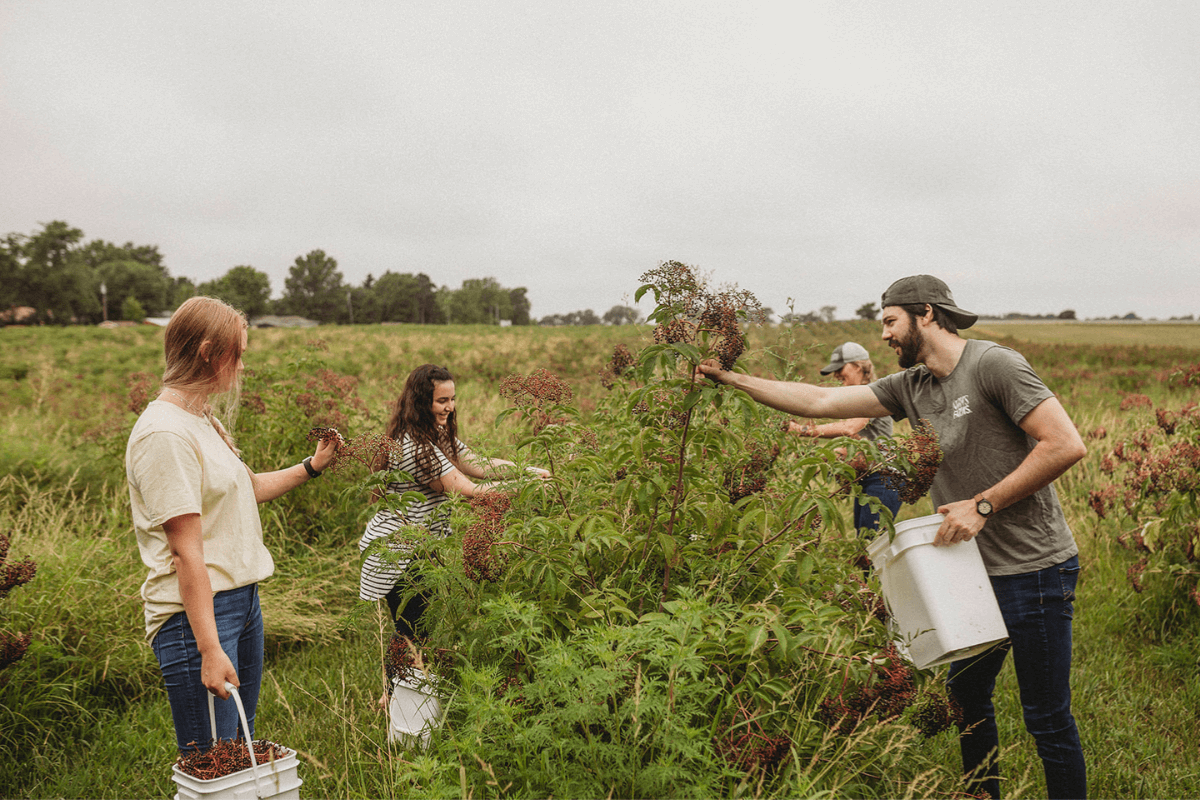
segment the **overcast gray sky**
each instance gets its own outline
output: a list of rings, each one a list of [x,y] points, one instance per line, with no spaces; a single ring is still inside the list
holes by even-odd
[[[491,275],[506,287],[527,286],[534,317],[630,302],[640,274],[665,258],[683,261],[750,291],[778,313],[834,305],[845,319],[899,276],[927,271],[947,280],[960,306],[983,313],[1076,311],[1082,317],[1200,315],[1200,9],[1196,2],[828,2],[824,3],[490,2],[66,2],[5,0],[0,6],[0,232],[32,233],[41,223],[63,219],[94,239],[159,245],[171,273],[202,282],[246,263],[268,274],[277,297],[294,258],[318,247],[337,260],[346,281],[358,286],[370,272],[425,272],[440,286]]]

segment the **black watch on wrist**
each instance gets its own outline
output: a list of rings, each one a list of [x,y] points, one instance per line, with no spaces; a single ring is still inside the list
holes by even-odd
[[[303,459],[302,464],[308,474],[309,478],[315,478],[320,476],[322,472],[315,469],[312,465],[312,456]]]
[[[982,517],[987,518],[994,512],[994,505],[980,494],[974,498],[976,503],[976,510]]]

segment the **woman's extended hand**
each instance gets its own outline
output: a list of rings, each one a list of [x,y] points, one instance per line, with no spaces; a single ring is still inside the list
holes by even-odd
[[[342,437],[340,436],[319,440],[312,461],[312,466],[318,471],[324,471],[328,465],[332,462],[343,441]]]
[[[534,474],[543,480],[547,480],[552,477],[550,472],[542,468],[530,466],[532,467],[525,467],[526,471]]]

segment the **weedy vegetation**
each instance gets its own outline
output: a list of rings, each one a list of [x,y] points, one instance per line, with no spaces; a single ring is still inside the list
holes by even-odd
[[[666,261],[644,275],[640,293],[657,301],[649,326],[525,330],[455,326],[252,331],[246,384],[233,428],[248,464],[262,471],[297,462],[332,428],[348,442],[336,470],[260,510],[277,573],[262,586],[269,655],[256,732],[299,752],[305,795],[392,797],[956,797],[961,795],[955,716],[939,671],[914,671],[890,647],[875,580],[863,571],[863,546],[848,522],[857,475],[887,470],[907,491],[903,517],[932,513],[924,492],[938,453],[929,431],[898,425],[902,446],[887,454],[850,439],[819,445],[784,434],[785,418],[733,390],[693,379],[703,357],[763,375],[812,380],[832,347],[851,338],[869,347],[882,373],[896,369],[872,322],[778,328],[759,324],[757,300],[738,289],[711,286],[688,265]],[[170,792],[174,742],[162,681],[142,634],[139,586],[144,577],[131,530],[123,467],[124,439],[162,371],[160,330],[5,329],[0,354],[0,528],[9,542],[0,566],[19,575],[0,603],[0,637],[30,635],[22,656],[0,667],[0,794],[7,796],[161,796]],[[1090,455],[1058,483],[1085,562],[1076,610],[1075,705],[1096,796],[1196,796],[1200,704],[1200,611],[1196,589],[1197,358],[1190,348],[1016,344],[1061,398],[1089,442]],[[407,530],[430,602],[427,627],[418,642],[396,644],[382,609],[357,600],[358,540],[383,477],[369,473],[388,409],[409,369],[427,361],[445,365],[456,375],[460,432],[473,449],[552,469],[553,480],[516,479],[505,493],[452,502],[452,536],[438,541]],[[435,672],[446,718],[425,752],[388,743],[380,701],[395,674],[416,668]],[[1036,754],[1023,730],[1011,667],[997,689],[1007,795],[1034,798],[1045,791]],[[34,563],[37,577],[17,586],[23,565]]]

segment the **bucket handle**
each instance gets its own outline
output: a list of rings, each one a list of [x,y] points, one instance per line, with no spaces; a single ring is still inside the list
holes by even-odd
[[[256,796],[258,796],[257,790],[259,777],[257,761],[254,753],[252,737],[244,707],[239,694],[237,688],[227,681],[224,686],[225,690],[230,693],[237,707],[240,720],[246,739],[253,777],[255,782]],[[215,716],[215,696],[209,691],[208,701],[212,739],[215,744],[217,740],[217,734]]]

